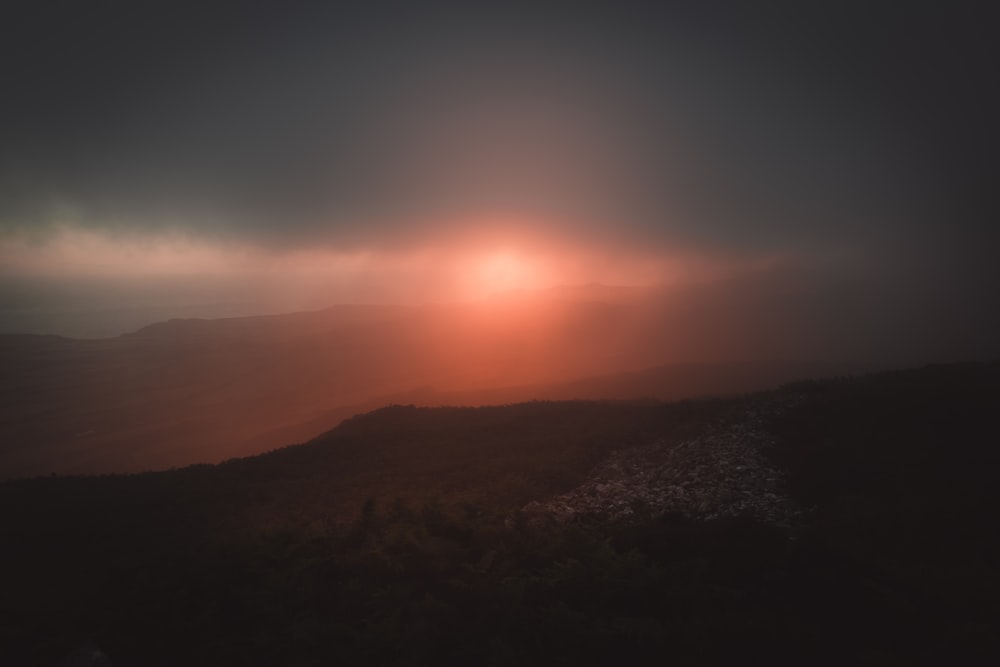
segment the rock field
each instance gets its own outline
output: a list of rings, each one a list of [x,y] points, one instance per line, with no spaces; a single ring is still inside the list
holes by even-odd
[[[575,520],[597,520],[629,523],[669,513],[678,513],[692,518],[709,519],[731,516],[747,516],[776,525],[787,526],[794,524],[802,512],[782,491],[782,473],[766,458],[765,451],[775,443],[764,427],[768,420],[801,403],[802,396],[778,393],[756,399],[737,415],[712,425],[696,438],[680,442],[658,441],[648,445],[618,450],[596,467],[585,482],[571,491],[543,501],[533,501],[522,508],[521,513],[531,524],[564,523]]]

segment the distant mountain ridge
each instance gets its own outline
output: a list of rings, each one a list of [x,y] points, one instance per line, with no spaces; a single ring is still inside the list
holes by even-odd
[[[592,285],[560,287],[531,293],[509,293],[481,301],[417,306],[341,305],[317,311],[212,320],[175,318],[115,338],[88,340],[19,335],[0,336],[0,478],[24,475],[142,471],[243,456],[307,439],[351,415],[393,401],[428,405],[509,403],[532,399],[643,398],[665,399],[748,392],[802,377],[850,373],[899,365],[841,351],[822,357],[823,323],[812,321],[799,287],[785,287],[779,300],[770,291],[758,294],[752,282],[732,302],[718,286],[706,285],[698,291]]]

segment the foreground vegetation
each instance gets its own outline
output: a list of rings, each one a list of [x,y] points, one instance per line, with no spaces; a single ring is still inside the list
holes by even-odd
[[[133,665],[506,664],[726,664],[749,662],[828,664],[967,664],[1000,656],[1000,533],[995,522],[1000,496],[996,485],[1000,366],[974,364],[797,384],[780,390],[802,396],[797,408],[773,420],[774,459],[786,472],[787,492],[808,511],[797,526],[778,527],[743,518],[709,521],[675,515],[652,516],[631,525],[533,523],[516,510],[528,501],[568,491],[613,450],[661,438],[680,443],[756,398],[671,403],[532,403],[501,407],[422,409],[398,405],[355,418],[316,441],[254,458],[147,475],[25,480],[0,485],[4,547],[0,556],[0,663],[57,665],[87,641],[98,645],[117,667]]]

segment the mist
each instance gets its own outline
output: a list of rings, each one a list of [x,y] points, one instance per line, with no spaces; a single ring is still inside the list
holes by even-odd
[[[480,298],[503,290],[573,284],[662,285],[737,274],[749,267],[787,265],[870,285],[889,311],[915,294],[932,295],[927,304],[975,302],[997,282],[995,204],[987,163],[996,144],[996,95],[989,81],[995,41],[963,13],[877,3],[832,9],[789,7],[711,9],[591,3],[570,10],[547,2],[471,8],[436,2],[338,9],[308,2],[280,12],[162,3],[150,14],[109,5],[99,9],[22,7],[3,35],[5,96],[0,163],[0,331],[94,337],[118,335],[162,319],[288,312],[345,303],[422,303]],[[961,304],[965,331],[995,330],[994,318]],[[909,319],[901,318],[896,335],[909,336]]]
[[[60,3],[21,7],[3,29],[0,183],[0,340],[10,432],[21,444],[9,456],[11,471],[137,469],[253,453],[308,437],[363,409],[393,401],[473,403],[553,397],[657,398],[758,389],[811,372],[998,358],[1000,312],[995,309],[997,210],[990,165],[996,142],[995,39],[965,13],[876,3],[832,8],[785,6],[714,8],[588,3],[573,8],[538,2],[475,7],[443,2],[344,8],[307,2],[278,11],[162,2],[150,13],[112,2],[95,9]]]

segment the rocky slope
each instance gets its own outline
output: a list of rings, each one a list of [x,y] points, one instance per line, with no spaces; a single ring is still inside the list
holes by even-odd
[[[547,500],[528,503],[520,511],[531,524],[564,523],[575,520],[597,520],[619,522],[636,522],[668,513],[678,513],[692,518],[710,519],[729,516],[749,516],[771,524],[790,526],[802,515],[802,510],[783,493],[782,474],[767,458],[766,452],[775,442],[766,429],[766,422],[799,405],[804,398],[796,394],[776,393],[762,395],[749,402],[738,414],[713,424],[699,436],[678,442],[662,439],[648,445],[617,450],[595,468],[586,481],[575,489]]]

